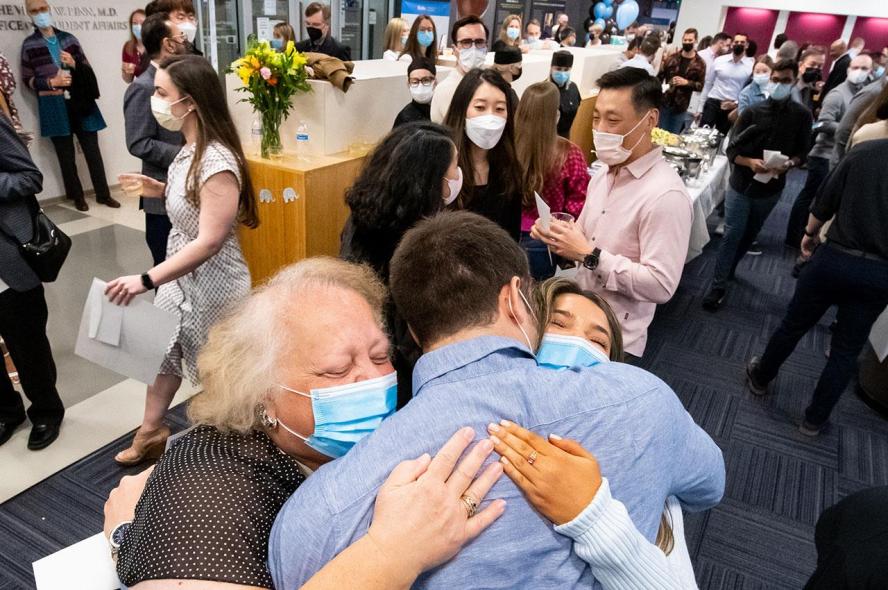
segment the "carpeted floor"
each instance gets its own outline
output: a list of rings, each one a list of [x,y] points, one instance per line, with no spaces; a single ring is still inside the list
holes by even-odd
[[[795,285],[790,273],[795,254],[784,251],[782,241],[790,200],[784,197],[759,238],[765,254],[743,260],[723,309],[714,315],[699,308],[713,268],[717,237],[700,257],[686,266],[680,287],[671,302],[661,307],[651,328],[644,366],[670,383],[694,417],[724,450],[727,468],[727,486],[724,501],[708,513],[686,516],[687,537],[701,589],[719,590],[799,589],[813,570],[816,557],[813,542],[814,523],[822,510],[849,493],[876,485],[888,485],[888,423],[868,408],[849,390],[834,412],[830,429],[813,441],[797,432],[796,426],[822,367],[832,316],[826,317],[802,342],[779,376],[773,394],[759,400],[745,390],[743,365],[748,357],[760,351],[781,318]],[[103,500],[124,473],[113,464],[112,456],[129,442],[126,436],[0,506],[0,590],[34,587],[31,562],[101,530]],[[786,194],[792,197],[799,191],[805,172],[793,171]],[[174,411],[170,421],[178,430],[186,426],[182,408]]]

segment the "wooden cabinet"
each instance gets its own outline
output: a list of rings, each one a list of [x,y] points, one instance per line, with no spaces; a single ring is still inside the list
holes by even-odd
[[[337,256],[339,251],[339,236],[349,213],[344,200],[345,192],[354,182],[363,164],[364,155],[341,155],[312,157],[309,162],[299,162],[290,156],[280,160],[269,160],[249,156],[248,163],[254,192],[258,201],[260,225],[255,229],[241,227],[239,231],[240,242],[255,286],[273,275],[282,267],[307,257],[322,255]]]

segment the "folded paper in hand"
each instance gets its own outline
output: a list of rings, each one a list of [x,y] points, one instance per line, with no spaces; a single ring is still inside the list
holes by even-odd
[[[788,157],[777,151],[769,150],[764,150],[763,159],[765,166],[770,169],[774,169],[782,167],[789,159]],[[774,172],[766,172],[764,173],[758,173],[752,178],[761,183],[767,183],[779,175]]]
[[[115,372],[148,384],[152,384],[160,368],[164,356],[177,327],[178,320],[173,314],[158,308],[144,299],[134,299],[127,307],[119,306],[110,302],[104,292],[107,283],[94,278],[84,308],[75,348],[75,354]]]
[[[102,532],[32,563],[37,590],[114,590],[121,587],[111,555],[108,541]]]

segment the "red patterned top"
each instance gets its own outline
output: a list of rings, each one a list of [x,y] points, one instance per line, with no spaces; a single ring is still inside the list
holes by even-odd
[[[590,179],[587,162],[580,148],[574,144],[570,143],[564,163],[556,174],[552,174],[546,179],[541,196],[545,202],[549,205],[552,212],[566,212],[578,219],[585,202],[587,190]],[[521,231],[529,232],[538,216],[538,211],[534,208],[522,210],[522,220]]]

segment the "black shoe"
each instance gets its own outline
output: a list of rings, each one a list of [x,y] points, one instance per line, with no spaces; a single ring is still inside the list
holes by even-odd
[[[121,206],[120,202],[119,202],[110,196],[104,199],[97,199],[97,203],[105,205],[111,208],[120,208]]]
[[[759,357],[753,356],[747,364],[746,368],[747,384],[750,391],[755,395],[762,396],[768,393],[768,383],[761,380],[757,375],[759,369],[760,361]]]
[[[721,306],[726,294],[726,289],[722,288],[712,288],[703,299],[702,306],[706,311],[717,311]]]
[[[59,434],[60,428],[60,424],[38,424],[33,426],[28,441],[28,449],[33,450],[38,450],[46,448],[56,440]]]
[[[89,210],[89,207],[84,198],[79,199],[74,201],[75,207],[78,211],[84,212]]]
[[[825,427],[826,423],[819,425],[815,425],[811,423],[806,419],[803,419],[802,423],[799,426],[799,432],[807,436],[811,437],[815,437],[819,435]]]
[[[16,430],[24,421],[24,419],[13,422],[4,422],[0,421],[0,446],[6,443],[12,436]]]

